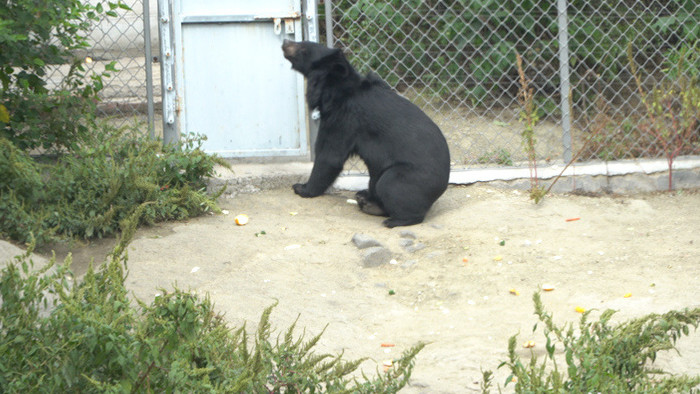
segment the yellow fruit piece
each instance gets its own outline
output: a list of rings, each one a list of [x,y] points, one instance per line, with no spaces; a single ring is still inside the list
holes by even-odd
[[[493,260],[496,261],[500,261],[504,258],[500,255],[498,255],[494,257]]]
[[[630,298],[632,295],[632,293],[627,293],[622,297],[626,298]]]
[[[585,309],[579,306],[578,305],[575,309],[576,312],[580,313],[584,313],[585,311]]]
[[[535,347],[535,342],[531,340],[527,340],[523,345],[524,348],[531,348]]]
[[[543,290],[546,291],[552,291],[556,288],[553,285],[549,284],[544,284],[542,287]]]
[[[236,224],[240,226],[242,226],[248,223],[249,219],[247,215],[243,214],[239,214],[241,215],[237,215],[234,219]]]
[[[509,290],[509,293],[513,295],[517,295],[516,296],[520,294],[516,289],[513,288]]]

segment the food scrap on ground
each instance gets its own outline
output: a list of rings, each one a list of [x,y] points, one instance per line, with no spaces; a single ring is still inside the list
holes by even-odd
[[[237,215],[234,219],[236,224],[240,226],[242,226],[248,223],[249,219],[247,215],[243,214],[239,214],[241,215]]]

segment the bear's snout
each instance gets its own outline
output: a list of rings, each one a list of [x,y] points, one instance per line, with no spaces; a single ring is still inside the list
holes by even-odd
[[[282,47],[285,58],[289,59],[294,56],[295,56],[296,53],[298,48],[298,44],[296,42],[285,39],[283,42]]]

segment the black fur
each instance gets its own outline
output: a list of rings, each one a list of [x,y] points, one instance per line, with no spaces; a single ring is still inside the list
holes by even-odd
[[[308,183],[293,185],[294,192],[303,197],[314,197],[322,194],[331,186],[342,170],[345,162],[350,155],[358,155],[366,164],[370,174],[369,188],[356,194],[358,204],[365,213],[390,217],[383,223],[389,227],[410,225],[422,222],[428,210],[447,188],[450,168],[449,150],[444,137],[437,125],[415,105],[397,94],[383,80],[371,73],[363,77],[353,68],[339,49],[330,49],[313,42],[296,42],[285,40],[282,48],[285,56],[292,64],[292,68],[307,77],[307,100],[309,108],[320,110],[321,120],[315,147],[316,157]]]

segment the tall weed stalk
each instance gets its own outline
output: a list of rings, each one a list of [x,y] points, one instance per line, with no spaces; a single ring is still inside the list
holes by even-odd
[[[639,124],[640,129],[652,135],[659,144],[666,157],[669,172],[668,181],[668,191],[673,190],[673,165],[675,158],[688,148],[699,147],[700,133],[698,129],[698,121],[700,117],[700,84],[696,76],[686,72],[687,68],[684,64],[688,58],[698,58],[698,48],[683,47],[678,54],[676,61],[672,69],[678,71],[669,73],[669,79],[664,80],[655,88],[650,91],[645,90],[634,57],[631,43],[626,50],[630,69],[634,79],[645,110],[645,117]]]

